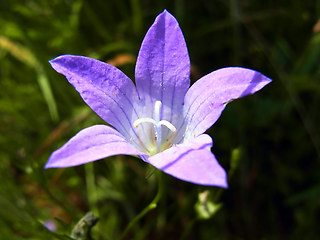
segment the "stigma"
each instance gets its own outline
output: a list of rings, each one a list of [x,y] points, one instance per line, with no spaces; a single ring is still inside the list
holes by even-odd
[[[173,124],[166,120],[161,119],[162,111],[162,101],[156,101],[154,107],[154,115],[153,113],[154,118],[150,118],[148,117],[144,118],[140,118],[134,121],[133,126],[134,128],[138,128],[142,124],[148,124],[144,125],[145,131],[149,132],[149,137],[144,131],[144,134],[140,134],[137,131],[137,135],[139,139],[139,143],[141,147],[147,154],[151,156],[155,154],[165,150],[173,145],[172,141],[177,131],[176,127]],[[162,131],[164,126],[171,131]]]

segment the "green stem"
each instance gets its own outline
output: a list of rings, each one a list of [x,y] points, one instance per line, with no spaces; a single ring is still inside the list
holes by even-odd
[[[158,190],[156,195],[150,204],[147,206],[137,215],[131,220],[123,232],[120,238],[118,239],[122,240],[135,224],[150,211],[156,208],[159,201],[163,193],[163,189],[162,174],[160,171],[156,171],[155,174],[157,175],[158,179]]]

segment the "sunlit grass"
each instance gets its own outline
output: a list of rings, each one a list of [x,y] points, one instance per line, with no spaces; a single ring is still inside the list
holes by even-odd
[[[128,225],[156,196],[158,181],[146,164],[134,157],[118,156],[95,162],[87,166],[63,169],[42,169],[49,155],[82,128],[103,122],[83,102],[66,80],[51,69],[48,60],[62,54],[76,54],[90,56],[117,66],[133,79],[135,61],[143,36],[155,17],[166,8],[176,16],[186,37],[192,64],[192,81],[220,67],[237,65],[258,70],[274,79],[273,83],[258,94],[228,106],[217,123],[209,132],[214,141],[213,151],[222,164],[229,172],[229,189],[224,191],[214,188],[196,186],[162,175],[163,193],[161,199],[157,200],[157,206],[132,225],[122,239],[316,239],[319,235],[318,225],[319,205],[319,138],[320,58],[319,21],[320,5],[315,1],[303,2],[296,0],[290,2],[230,1],[170,1],[108,0],[82,1],[82,0],[0,1],[0,227],[1,239],[70,239],[72,229],[89,210],[99,217],[99,221],[92,229],[92,239],[119,239]],[[56,224],[56,232],[51,232],[42,225],[50,220]]]

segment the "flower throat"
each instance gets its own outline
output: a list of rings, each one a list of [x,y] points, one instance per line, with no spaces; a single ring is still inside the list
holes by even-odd
[[[147,154],[151,156],[162,151],[163,151],[172,146],[172,141],[177,132],[176,128],[173,124],[166,120],[162,120],[160,115],[162,106],[162,101],[156,101],[154,107],[154,118],[140,118],[135,120],[133,124],[134,128],[138,128],[140,124],[145,123],[152,124],[150,128],[150,137],[151,143],[147,142],[148,138],[141,138],[137,132],[137,134],[139,139],[140,145]],[[167,127],[171,132],[171,134],[163,136],[162,131],[163,126]]]

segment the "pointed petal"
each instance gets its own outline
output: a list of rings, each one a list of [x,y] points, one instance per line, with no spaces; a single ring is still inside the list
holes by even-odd
[[[144,156],[145,154],[141,152],[128,142],[125,139],[121,134],[114,129],[108,126],[104,125],[96,125],[82,130],[72,138],[64,145],[59,149],[52,153],[45,167],[46,168],[53,168],[68,167],[75,166],[90,162],[110,156],[123,154],[130,155],[140,155]]]
[[[210,150],[212,143],[210,136],[203,134],[185,144],[179,144],[168,149],[149,158],[148,162],[157,168],[179,179],[197,184],[215,186],[227,188],[227,180],[226,173],[222,167],[219,164]]]
[[[116,128],[120,132],[129,139],[130,134],[129,133],[132,129],[131,117],[139,118],[136,110],[133,105],[139,99],[133,82],[123,73],[115,67],[103,62],[83,56],[63,55],[50,61],[50,63],[56,71],[66,76],[68,80],[76,89],[87,104],[104,120]]]
[[[181,30],[176,19],[169,12],[165,11],[158,16],[153,24],[148,31],[143,41],[138,57],[136,67],[135,78],[138,92],[142,103],[145,107],[144,112],[144,117],[153,117],[153,112],[155,101],[161,101],[163,106],[161,119],[167,120],[176,125],[175,121],[182,118],[175,117],[182,113],[183,103],[185,94],[190,84],[189,76],[190,74],[190,61],[185,41]]]
[[[206,131],[210,127],[211,127],[220,116],[226,105],[226,104],[232,100],[252,94],[259,90],[272,81],[268,78],[260,73],[253,70],[237,67],[230,67],[217,70],[203,77],[194,83],[188,91],[185,97],[185,119],[187,128],[186,131],[186,138],[191,138],[199,135]]]

